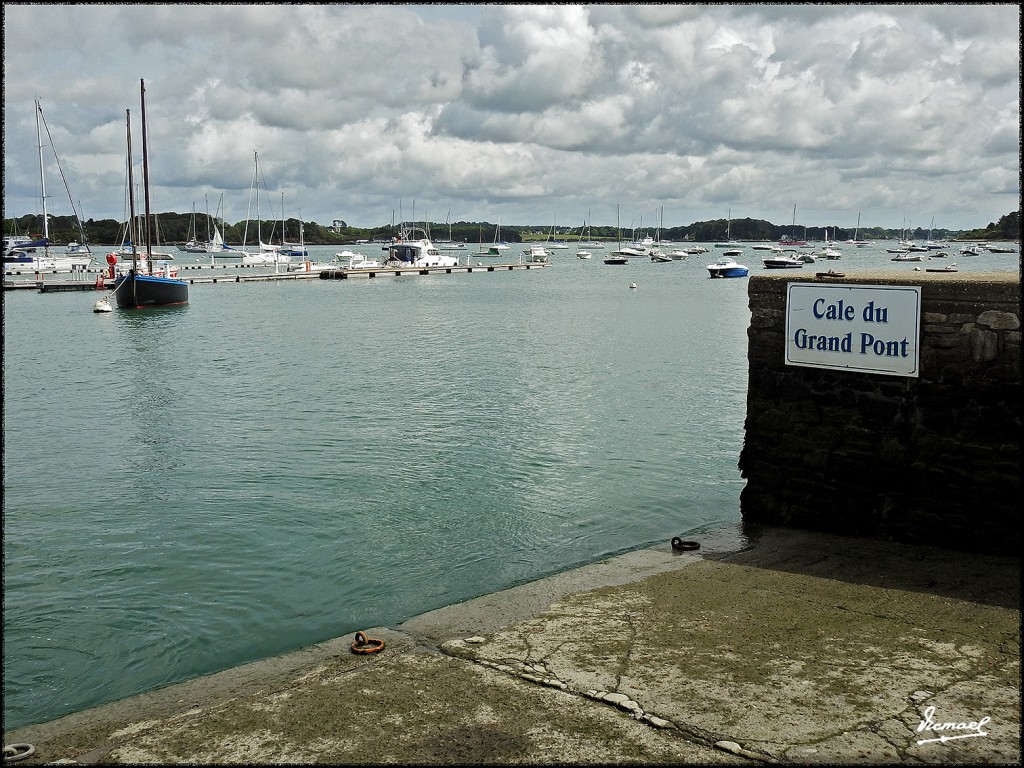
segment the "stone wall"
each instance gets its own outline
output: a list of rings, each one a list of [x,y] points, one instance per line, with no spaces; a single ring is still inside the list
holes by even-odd
[[[745,435],[739,466],[746,483],[741,495],[741,513],[747,521],[980,551],[1018,554],[1021,542],[1021,434],[1020,277],[1012,273],[852,273],[840,278],[788,272],[751,276],[748,290],[751,321],[748,331],[749,381]],[[920,369],[917,378],[794,366],[784,364],[787,284],[819,280],[860,285],[921,285]]]

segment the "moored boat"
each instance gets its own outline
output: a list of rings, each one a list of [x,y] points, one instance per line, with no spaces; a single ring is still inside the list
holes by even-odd
[[[533,244],[521,253],[531,262],[546,262],[551,254],[545,245],[539,244]]]
[[[132,267],[127,273],[117,278],[113,292],[118,308],[141,308],[180,305],[188,302],[188,283],[172,277],[169,268],[161,275],[153,271],[154,255],[147,225],[146,256],[144,269],[140,269],[140,262],[137,245],[132,242]],[[146,123],[145,83],[140,79],[143,158],[143,186],[145,193],[145,214],[147,222],[150,216],[150,194],[148,148],[148,133]],[[135,220],[134,183],[131,144],[131,129],[130,110],[126,110],[126,123],[128,166],[128,182],[131,217]]]
[[[773,269],[802,268],[805,263],[803,259],[795,255],[787,253],[776,253],[770,256],[763,257],[762,261],[765,268]]]
[[[746,277],[750,271],[747,266],[739,264],[732,258],[724,257],[706,266],[711,278],[733,278]]]
[[[385,262],[385,266],[389,263],[413,267],[449,267],[458,266],[459,262],[458,256],[443,254],[433,243],[424,229],[410,225],[402,228],[400,236],[388,246],[387,256]]]

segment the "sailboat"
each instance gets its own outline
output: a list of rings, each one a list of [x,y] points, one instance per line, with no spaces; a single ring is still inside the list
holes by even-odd
[[[598,249],[604,249],[604,245],[597,241],[593,240],[591,228],[591,213],[589,208],[584,228],[581,232],[580,240],[576,244],[577,248],[587,249],[591,250]],[[586,239],[584,240],[584,230]]]
[[[240,259],[246,255],[244,251],[233,248],[225,243],[221,230],[218,226],[219,220],[221,228],[225,228],[224,209],[224,196],[222,192],[213,221],[213,233],[207,245],[207,251],[211,256],[211,262],[216,264],[216,258],[229,259]]]
[[[719,248],[725,248],[732,249],[736,248],[739,244],[738,242],[732,239],[731,234],[731,207],[728,213],[727,223],[726,242],[718,242],[714,243],[714,247]]]
[[[805,235],[804,239],[800,239],[795,233],[796,226],[795,221],[796,217],[797,205],[794,203],[793,212],[793,224],[794,234],[783,235],[779,242],[780,246],[803,246],[807,245],[806,238],[806,227],[805,230]]]
[[[621,244],[621,228],[619,224],[619,208],[617,204],[617,250],[606,255],[602,261],[607,265],[623,265],[628,264],[629,257],[623,251]]]
[[[567,249],[570,247],[563,242],[555,239],[556,233],[556,222],[557,218],[555,217],[547,240],[543,245],[549,250],[556,250]]]
[[[146,258],[141,270],[136,237],[132,242],[132,266],[128,273],[120,276],[116,279],[113,292],[118,308],[139,308],[180,305],[188,303],[188,283],[172,277],[169,267],[162,276],[154,272],[152,244],[148,142],[144,80],[140,80],[142,138],[143,158],[143,182],[145,206],[145,218]],[[130,110],[126,110],[126,126],[130,208],[132,221],[136,219],[134,191]]]
[[[255,192],[256,206],[256,231],[259,249],[257,253],[244,252],[242,258],[242,264],[247,266],[258,265],[275,265],[291,262],[291,257],[286,253],[282,252],[282,247],[262,242],[259,188],[259,175],[258,152],[254,152],[255,167],[251,194]],[[248,238],[248,219],[243,237],[243,252]]]
[[[846,244],[851,244],[857,247],[865,247],[869,245],[869,241],[859,239],[859,230],[861,219],[861,214],[859,211],[858,215],[857,226],[855,230],[854,238],[846,241]]]
[[[435,245],[442,250],[459,250],[467,248],[465,242],[455,242],[452,238],[452,225],[450,219],[450,208],[446,217],[446,223],[448,226],[449,231],[447,240],[440,240],[435,242]]]
[[[659,224],[656,230],[653,246],[650,249],[650,257],[652,262],[663,263],[672,261],[672,256],[663,251],[661,245],[661,232],[663,228],[663,206],[661,206]]]
[[[502,251],[509,250],[509,245],[501,239],[500,215],[499,213],[493,243],[485,247],[482,243],[478,255],[488,255],[493,256],[502,255]]]
[[[288,243],[285,238],[284,194],[282,191],[281,195],[282,217],[282,250],[288,255],[303,258],[309,255],[308,250],[304,244],[304,232],[300,214],[300,219],[299,223],[300,231],[300,243]]]
[[[37,142],[43,227],[42,237],[35,240],[23,237],[20,242],[11,243],[14,247],[3,254],[3,262],[5,266],[20,266],[37,271],[69,272],[86,269],[92,261],[92,255],[88,251],[84,254],[67,254],[59,256],[50,253],[49,216],[47,212],[47,199],[45,179],[45,165],[43,157],[43,147],[40,123],[45,127],[45,121],[39,99],[34,99],[37,133]],[[44,252],[40,255],[35,253],[35,248],[42,248]],[[76,210],[75,214],[81,231],[81,223]],[[49,139],[48,126],[46,130]]]

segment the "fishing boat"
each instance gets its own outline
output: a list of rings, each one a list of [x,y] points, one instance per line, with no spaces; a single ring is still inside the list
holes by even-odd
[[[139,308],[180,305],[188,303],[188,283],[172,277],[168,269],[161,275],[153,270],[153,259],[151,229],[150,190],[147,123],[144,80],[140,80],[141,116],[143,160],[143,183],[145,206],[145,220],[146,256],[144,268],[140,269],[138,247],[134,239],[132,243],[132,266],[128,273],[116,279],[113,292],[118,308]],[[135,219],[134,183],[133,170],[130,110],[126,110],[127,155],[131,214],[131,219]]]

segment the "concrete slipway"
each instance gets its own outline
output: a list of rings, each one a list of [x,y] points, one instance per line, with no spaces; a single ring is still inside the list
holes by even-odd
[[[1020,576],[1018,560],[782,529],[702,534],[700,552],[675,552],[669,542],[417,617],[395,628],[367,628],[365,635],[386,641],[385,650],[373,655],[352,654],[353,635],[6,734],[4,745],[31,744],[36,751],[21,763],[299,763],[400,764],[761,763],[1020,763]]]

